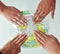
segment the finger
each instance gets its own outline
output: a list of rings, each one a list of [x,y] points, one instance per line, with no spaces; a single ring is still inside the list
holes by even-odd
[[[37,31],[34,32],[34,33],[36,36],[37,37],[41,39],[45,42],[45,37],[44,37]]]
[[[27,21],[24,17],[19,14],[17,14],[18,19],[21,20],[24,25],[26,25]]]
[[[37,37],[36,38],[36,39],[41,46],[42,44],[43,48],[45,45],[44,41],[41,39]]]
[[[35,22],[40,22],[48,15],[50,11],[45,12],[44,10],[42,13],[40,13],[39,17],[38,15],[39,20]]]
[[[43,17],[41,16],[35,20],[35,24],[40,23],[43,19]]]
[[[17,53],[20,53],[21,52],[21,48],[18,48],[17,51]]]
[[[21,36],[16,43],[16,44],[20,44],[18,43],[22,42],[22,39],[23,41],[26,37],[26,35],[21,35]]]
[[[42,4],[39,3],[39,5],[34,15],[34,20],[33,21],[34,23],[37,19],[39,15],[40,12],[41,14],[42,10]]]
[[[21,36],[16,43],[18,45],[28,36],[25,34],[23,35],[21,35]]]
[[[38,19],[39,21],[39,17],[38,17],[40,13],[41,14],[42,13],[44,8],[43,2],[42,0],[39,4],[38,8],[34,16],[36,17],[34,18],[38,18]],[[45,11],[45,10],[44,9],[44,11]],[[34,21],[35,21],[35,20],[34,19]],[[36,21],[37,21],[37,20],[36,19]]]
[[[35,33],[34,32],[37,42],[38,40],[38,43],[42,45],[44,48],[45,42],[39,37],[37,37],[39,36]]]
[[[20,18],[26,23],[26,19],[20,14],[18,12],[17,16]]]
[[[27,21],[23,16],[21,19],[26,26]]]
[[[24,40],[23,39],[21,43],[19,43],[18,48],[21,47],[22,44],[26,41],[28,37],[27,36]]]
[[[20,34],[18,35],[12,40],[10,41],[13,43],[14,43],[18,40],[21,35]]]
[[[18,35],[10,42],[15,43],[21,38],[21,37],[20,33],[19,35]],[[24,36],[26,34],[21,34]]]
[[[52,19],[54,19],[54,16],[55,10],[54,8],[51,12]]]
[[[50,8],[44,7],[43,7],[42,11],[38,16],[39,20],[37,22],[39,21],[40,22],[48,15],[51,10]]]
[[[37,24],[36,20],[37,22],[39,18],[34,18],[33,21],[36,25]]]
[[[38,16],[39,20],[38,18],[38,21],[35,22],[40,22],[44,19],[45,13],[46,15],[44,8],[42,11]]]
[[[54,0],[53,5],[52,3],[52,7],[51,14],[53,20],[54,18],[54,16],[56,4],[56,0]]]
[[[23,36],[24,38],[25,32],[24,34],[20,35],[22,34],[18,35],[18,37],[12,42],[16,44],[22,37]]]
[[[40,16],[36,22],[37,23],[39,23],[43,21],[44,17],[42,16]]]
[[[11,21],[17,25],[20,25],[18,26],[22,25],[23,27],[22,23],[17,20],[18,19],[13,18],[9,20]]]
[[[39,3],[36,11],[34,15],[35,17],[36,19],[37,17],[37,15],[42,11],[42,7],[43,5],[41,0],[40,3]]]
[[[47,39],[47,35],[41,31],[40,30],[36,30],[36,32],[40,33],[40,35],[44,37],[46,39]]]
[[[15,18],[14,18],[11,20],[20,26],[21,24],[21,26],[25,26],[24,22],[22,20],[15,17]],[[15,19],[16,21],[13,20]]]
[[[38,10],[40,11],[35,14],[33,22],[37,23],[35,22],[39,20],[39,18],[38,17],[41,12],[42,14],[42,10]]]
[[[19,36],[17,37],[14,39],[13,39],[11,43],[16,45],[18,50],[18,45],[20,47],[20,45],[18,44],[22,43],[23,41],[26,37],[25,33],[21,35],[17,35]],[[22,45],[23,44],[21,44],[21,45]]]
[[[11,40],[12,43],[16,41],[15,40],[21,35],[17,35],[17,36],[12,39],[14,40]]]
[[[37,17],[42,10],[42,8],[40,7],[38,7],[34,15],[35,18],[37,18]]]
[[[26,25],[26,21],[25,23],[21,18],[19,19],[16,15],[15,19],[16,18],[19,23],[20,21],[20,25],[21,23],[24,27]]]
[[[20,21],[15,22],[20,25],[18,26],[26,26]]]
[[[36,19],[35,18],[35,23],[38,23],[42,21],[44,14],[45,10],[44,9],[44,7],[38,15]]]

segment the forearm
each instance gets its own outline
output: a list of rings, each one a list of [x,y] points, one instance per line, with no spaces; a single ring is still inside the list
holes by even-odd
[[[60,54],[60,47],[53,53],[49,53],[52,54]]]
[[[0,50],[0,54],[6,54],[5,51],[7,50]]]
[[[60,54],[60,49],[56,51],[58,52],[56,53],[54,54]]]
[[[0,14],[3,10],[5,6],[6,7],[3,2],[0,1]]]
[[[55,54],[60,54],[60,45],[59,43],[59,48],[57,49]]]
[[[4,54],[1,52],[1,48],[0,50],[0,54]]]

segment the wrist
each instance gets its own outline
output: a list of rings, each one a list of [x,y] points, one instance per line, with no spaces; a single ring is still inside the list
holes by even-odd
[[[3,11],[6,6],[7,5],[3,5],[5,4],[0,1],[0,13],[3,12]]]
[[[59,48],[55,54],[60,54],[60,48]]]
[[[50,54],[60,54],[60,44],[57,50],[56,48],[56,51]]]
[[[4,54],[1,52],[0,50],[0,54]]]
[[[5,51],[5,49],[1,49],[0,52],[3,54],[5,54],[6,49]]]
[[[59,49],[57,49],[55,54],[60,54],[60,43],[58,48]]]

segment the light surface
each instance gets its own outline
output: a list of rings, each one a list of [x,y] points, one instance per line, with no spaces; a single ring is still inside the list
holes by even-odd
[[[5,44],[14,37],[17,33],[18,32],[13,31],[13,34],[10,34],[10,30],[13,24],[9,22],[5,19],[6,18],[1,15],[0,16],[0,47],[1,49],[4,45]],[[1,0],[7,5],[11,5],[16,7],[21,10],[36,10],[36,8],[40,0]],[[49,18],[50,20],[49,19],[50,25],[49,23],[50,30],[49,28],[50,32],[48,32],[56,36],[59,41],[60,41],[60,23],[59,25],[60,21],[60,9],[59,4],[60,6],[60,0],[55,0],[57,1],[56,5],[55,18],[54,20],[50,19],[51,18],[50,13],[46,18],[46,19]],[[37,48],[22,48],[21,54],[49,54],[41,47]],[[16,33],[16,34],[15,35],[15,33]]]

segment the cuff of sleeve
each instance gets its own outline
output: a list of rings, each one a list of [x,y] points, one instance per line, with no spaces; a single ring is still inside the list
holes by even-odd
[[[2,54],[2,52],[0,52],[0,54]]]

